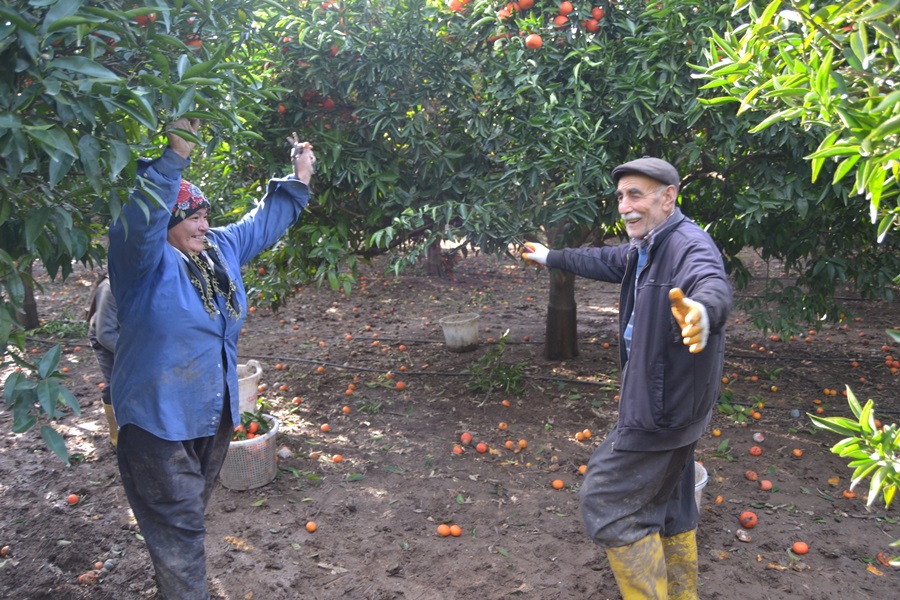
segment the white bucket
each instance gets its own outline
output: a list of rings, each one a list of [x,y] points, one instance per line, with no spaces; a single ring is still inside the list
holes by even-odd
[[[261,367],[257,361],[251,359],[245,364],[237,364],[237,371],[239,382],[239,409],[240,413],[249,412],[255,412],[257,402],[259,381],[262,375],[262,371]]]
[[[465,313],[443,317],[439,322],[442,327],[447,348],[454,352],[464,352],[474,350],[478,345],[479,338],[478,331],[478,323],[480,315],[473,313]]]
[[[698,462],[695,461],[695,500],[698,510],[701,508],[702,492],[708,481],[708,474],[704,466]]]

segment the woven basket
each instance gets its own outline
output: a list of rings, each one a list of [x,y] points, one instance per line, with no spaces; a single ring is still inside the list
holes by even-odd
[[[220,481],[224,487],[234,490],[246,490],[258,488],[271,482],[275,477],[277,472],[276,451],[276,436],[279,426],[279,421],[270,415],[262,415],[270,425],[270,430],[262,436],[247,440],[231,442],[219,476]]]

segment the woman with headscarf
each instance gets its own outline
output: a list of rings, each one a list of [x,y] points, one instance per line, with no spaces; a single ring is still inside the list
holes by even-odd
[[[182,118],[169,129],[167,149],[155,160],[141,160],[137,168],[138,183],[131,199],[109,231],[110,280],[118,308],[120,331],[112,377],[112,400],[119,427],[117,458],[123,485],[151,557],[162,598],[182,600],[209,599],[206,569],[204,514],[226,454],[235,422],[239,423],[237,342],[247,310],[247,299],[239,268],[276,242],[299,217],[310,196],[309,184],[316,160],[310,144],[291,139],[293,174],[270,180],[264,198],[237,223],[211,229],[207,220],[210,203],[198,187],[181,178],[196,144],[178,135],[178,129],[197,135],[199,120]]]

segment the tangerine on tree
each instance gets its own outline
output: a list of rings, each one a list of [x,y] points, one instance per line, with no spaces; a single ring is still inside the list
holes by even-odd
[[[543,44],[542,37],[538,34],[531,34],[526,37],[525,42],[526,48],[533,50],[539,49]]]

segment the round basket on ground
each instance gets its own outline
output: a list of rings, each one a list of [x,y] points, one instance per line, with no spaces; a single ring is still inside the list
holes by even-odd
[[[269,483],[275,478],[277,471],[276,448],[276,437],[279,426],[279,421],[270,415],[263,415],[271,428],[263,435],[252,439],[231,442],[219,477],[223,486],[233,490],[246,490],[258,488]]]

